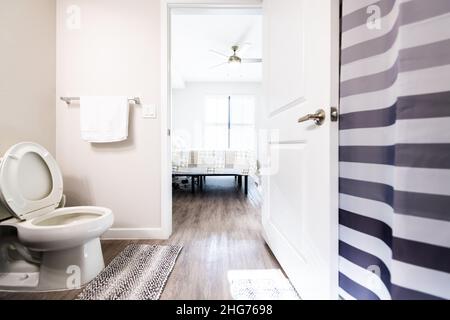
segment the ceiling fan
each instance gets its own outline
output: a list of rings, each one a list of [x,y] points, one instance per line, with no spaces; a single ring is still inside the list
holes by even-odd
[[[227,59],[226,61],[217,65],[211,67],[210,69],[214,69],[222,66],[227,64],[231,66],[238,66],[244,63],[244,64],[253,63],[261,63],[263,59],[259,58],[243,58],[242,56],[248,49],[251,45],[248,43],[246,43],[241,46],[239,45],[232,45],[231,49],[233,53],[230,55],[228,55],[219,51],[211,49],[210,52]]]

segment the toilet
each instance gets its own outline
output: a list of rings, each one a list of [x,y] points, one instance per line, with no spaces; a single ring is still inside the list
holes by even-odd
[[[113,225],[113,212],[108,208],[86,206],[66,208],[58,208],[63,198],[63,183],[61,171],[52,155],[43,147],[36,143],[24,142],[13,146],[5,153],[0,161],[0,198],[2,209],[0,217],[0,290],[25,291],[43,291],[76,289],[91,281],[104,267],[104,262],[99,237]]]

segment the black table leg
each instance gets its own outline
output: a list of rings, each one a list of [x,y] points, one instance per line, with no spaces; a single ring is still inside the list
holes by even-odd
[[[249,178],[247,174],[245,177],[245,195],[248,195],[248,179],[249,181],[248,177]]]
[[[199,187],[200,191],[203,191],[203,176],[199,176]]]
[[[238,176],[238,186],[240,190],[242,187],[242,176]]]
[[[191,190],[194,195],[195,193],[195,176],[193,176],[191,177],[192,181],[191,179],[191,184],[192,190]]]

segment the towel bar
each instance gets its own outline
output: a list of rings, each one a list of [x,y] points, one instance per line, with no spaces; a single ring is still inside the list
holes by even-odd
[[[80,99],[80,97],[61,97],[60,99],[65,102],[69,105],[70,105],[72,101],[79,101]],[[140,105],[141,103],[141,101],[139,97],[133,97],[135,98],[131,98],[127,99],[131,102],[133,102],[137,105]]]

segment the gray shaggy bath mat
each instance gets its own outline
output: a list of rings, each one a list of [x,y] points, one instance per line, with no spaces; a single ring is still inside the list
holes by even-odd
[[[182,248],[181,246],[171,246],[143,245],[133,244],[126,247],[93,281],[88,284],[77,298],[77,300],[158,300],[165,286],[167,280],[174,267],[177,258]]]

